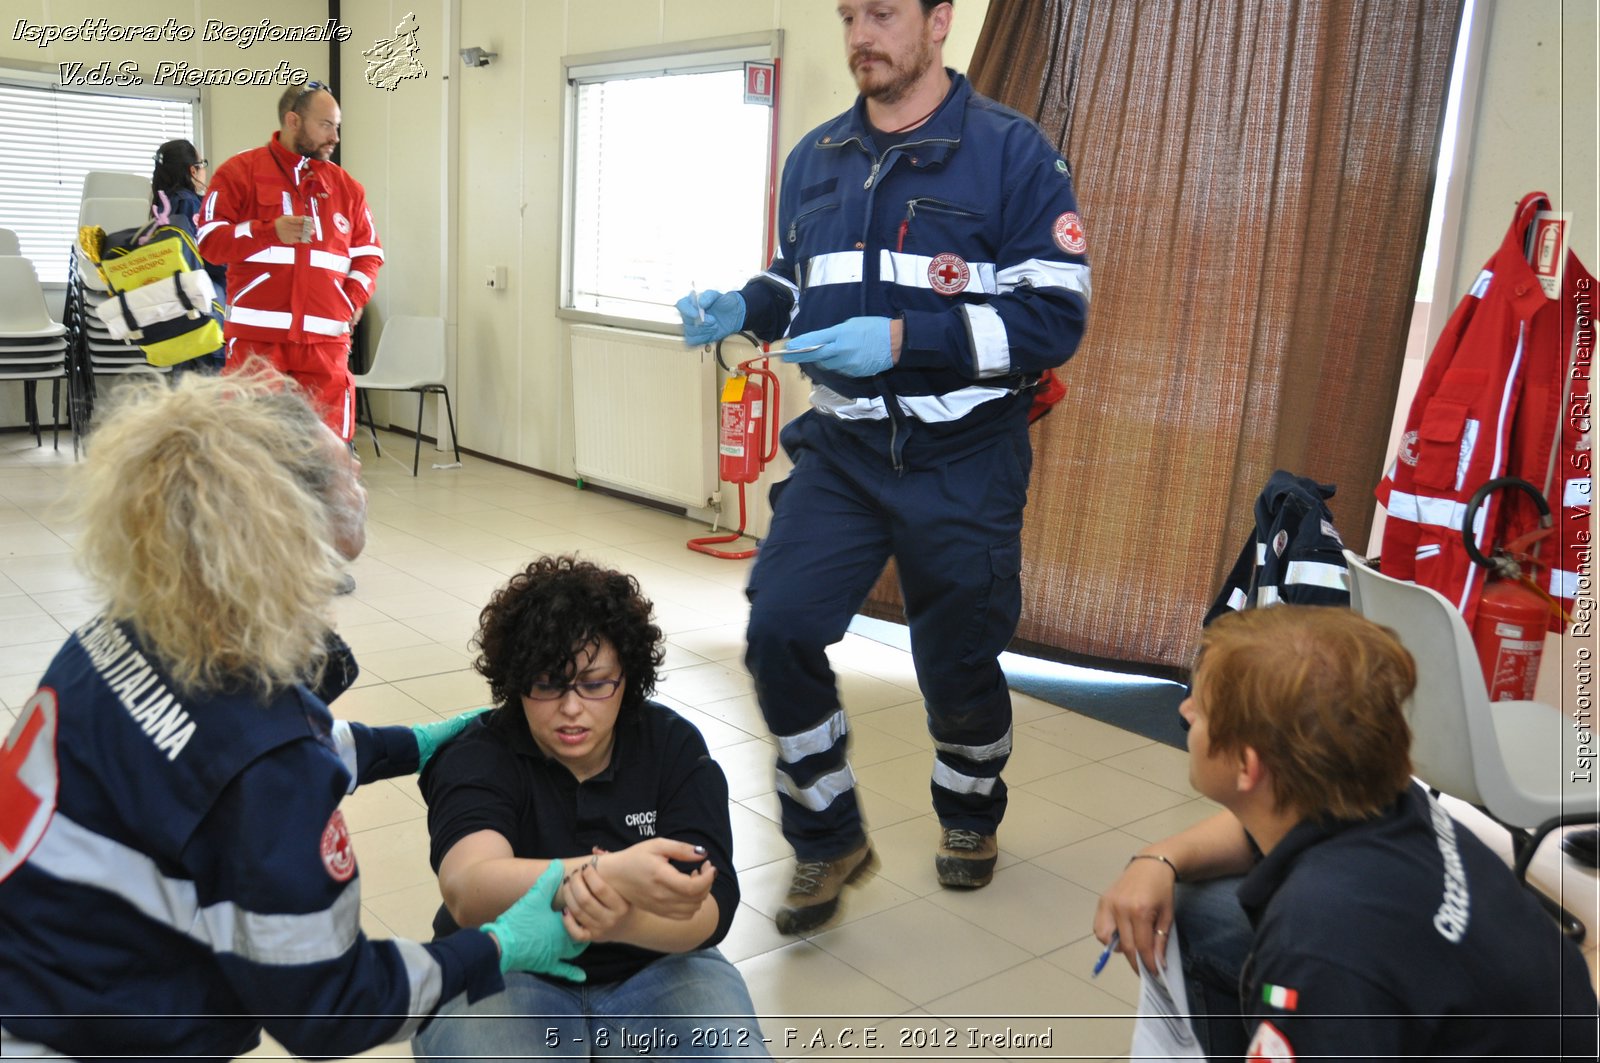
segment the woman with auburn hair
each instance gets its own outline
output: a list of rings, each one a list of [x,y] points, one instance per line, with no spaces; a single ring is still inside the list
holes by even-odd
[[[509,975],[503,992],[481,1000],[455,1000],[413,1041],[417,1059],[437,1060],[487,1056],[609,1058],[622,1053],[679,1059],[768,1057],[741,974],[715,948],[729,930],[740,896],[733,865],[727,781],[693,724],[651,699],[663,654],[660,631],[634,577],[570,557],[544,557],[530,564],[496,592],[481,615],[476,668],[488,679],[496,707],[441,753],[418,780],[429,807],[431,854],[444,902],[433,924],[439,937],[495,917],[553,865],[571,868],[555,898],[573,938],[593,944],[575,963],[588,975],[581,988],[534,973]]]
[[[365,496],[352,455],[287,381],[249,368],[226,378],[190,375],[171,388],[155,375],[120,388],[92,440],[76,490],[82,560],[105,599],[104,611],[67,638],[4,745],[0,777],[0,1055],[232,1058],[257,1046],[263,1028],[296,1055],[343,1056],[407,1037],[451,995],[494,993],[506,969],[582,978],[566,961],[582,951],[549,905],[562,877],[559,863],[492,923],[425,945],[400,940],[369,941],[361,931],[358,867],[339,801],[359,783],[416,772],[468,716],[413,726],[371,727],[334,719],[327,705],[357,676],[355,661],[328,619],[342,568],[364,545]]]

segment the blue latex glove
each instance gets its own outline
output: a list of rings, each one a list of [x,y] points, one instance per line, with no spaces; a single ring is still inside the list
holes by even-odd
[[[787,350],[782,354],[785,362],[808,363],[851,377],[869,377],[889,370],[893,365],[891,350],[891,320],[885,317],[864,316],[851,318],[834,326],[792,337],[787,346],[793,350],[821,345],[816,351],[791,354]]]
[[[683,321],[683,333],[686,345],[694,346],[714,343],[739,331],[744,323],[746,312],[745,302],[739,293],[721,293],[714,290],[698,292],[698,301],[692,294],[679,300],[676,305]]]
[[[494,935],[500,946],[500,966],[503,973],[516,970],[557,976],[572,982],[585,982],[586,972],[565,961],[577,957],[587,948],[587,942],[574,942],[564,927],[562,914],[552,909],[552,901],[563,880],[563,863],[554,859],[532,888],[495,920],[482,926],[482,930]]]
[[[411,726],[417,741],[419,753],[419,773],[437,750],[460,733],[472,719],[489,710],[488,706],[468,711],[447,719]]]

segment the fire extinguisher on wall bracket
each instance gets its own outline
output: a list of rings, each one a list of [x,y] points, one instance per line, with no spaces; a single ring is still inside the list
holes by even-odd
[[[1552,614],[1570,621],[1559,603],[1538,585],[1529,574],[1538,563],[1530,552],[1534,545],[1554,531],[1549,503],[1533,485],[1518,477],[1500,477],[1482,484],[1467,504],[1462,531],[1463,543],[1471,561],[1487,570],[1486,581],[1477,605],[1472,634],[1491,701],[1533,700],[1547,630]],[[1493,492],[1511,487],[1530,495],[1540,513],[1540,527],[1493,550],[1492,556],[1484,556],[1472,534],[1479,508]]]
[[[722,356],[722,341],[718,341],[715,350],[718,363],[729,375],[724,384],[719,405],[719,479],[738,486],[739,518],[737,529],[731,533],[690,539],[686,544],[687,549],[724,559],[748,559],[756,554],[757,548],[738,551],[718,549],[716,545],[734,542],[744,536],[746,520],[745,485],[758,481],[764,467],[777,456],[779,431],[778,417],[779,383],[777,376],[765,367],[765,352],[730,369]],[[760,340],[749,333],[738,333],[742,337],[760,349]]]

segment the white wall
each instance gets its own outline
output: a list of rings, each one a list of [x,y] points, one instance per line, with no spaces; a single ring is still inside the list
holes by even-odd
[[[1442,242],[1448,257],[1431,311],[1426,340],[1409,351],[1390,449],[1392,454],[1429,350],[1449,315],[1503,239],[1520,197],[1533,190],[1547,191],[1557,209],[1572,212],[1571,248],[1592,272],[1600,267],[1600,186],[1597,182],[1597,95],[1595,77],[1599,28],[1594,0],[1477,0],[1474,33],[1481,33],[1482,60],[1474,95],[1462,102],[1471,124],[1459,139],[1454,171],[1460,175],[1454,224],[1448,216]],[[1578,638],[1550,636],[1540,677],[1539,698],[1552,704],[1572,700]],[[1380,543],[1381,522],[1373,528],[1372,550]]]
[[[563,476],[574,475],[568,323],[557,317],[563,56],[783,29],[785,33],[779,151],[780,159],[804,132],[849,106],[854,97],[834,6],[826,0],[778,0],[735,4],[719,0],[619,0],[605,5],[568,0],[535,0],[519,5],[458,0],[429,3],[346,0],[343,17],[356,32],[345,48],[345,165],[368,187],[388,254],[373,312],[379,318],[397,313],[441,313],[456,324],[455,392],[462,444],[473,450]],[[375,93],[359,82],[360,50],[411,10],[417,11],[421,41],[436,57],[425,80],[402,83],[393,93]],[[988,5],[977,0],[961,0],[946,61],[965,68]],[[441,115],[458,136],[454,198],[439,202],[440,152],[450,131],[440,126]],[[499,55],[487,68],[460,69],[454,51],[463,46],[479,46]],[[482,275],[491,264],[508,266],[507,290],[487,290]],[[791,414],[803,409],[805,392],[797,373],[784,401]],[[686,149],[685,158],[646,161],[657,166],[716,165]],[[438,263],[453,256],[457,264],[451,284],[438,285]],[[706,286],[737,287],[745,276],[705,279]],[[759,531],[766,490],[751,492]],[[445,48],[453,11],[459,22],[459,40]],[[409,406],[401,406],[393,415],[409,426]]]

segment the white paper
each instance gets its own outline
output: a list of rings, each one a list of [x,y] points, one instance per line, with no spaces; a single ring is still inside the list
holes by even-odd
[[[1141,981],[1141,990],[1130,1054],[1133,1058],[1204,1059],[1188,1017],[1190,1012],[1176,927],[1172,926],[1166,940],[1165,973],[1149,971],[1140,958],[1138,964]]]

